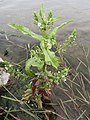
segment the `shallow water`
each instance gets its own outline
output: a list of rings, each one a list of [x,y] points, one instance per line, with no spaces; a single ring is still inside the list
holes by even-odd
[[[62,17],[60,21],[60,22],[56,23],[59,24],[62,22],[66,21],[70,19],[74,19],[74,22],[69,25],[63,30],[62,31],[63,34],[59,34],[61,35],[61,37],[66,33],[70,31],[75,28],[77,29],[78,33],[78,40],[76,41],[81,40],[83,44],[87,42],[87,46],[89,44],[90,46],[90,39],[89,41],[90,35],[89,37],[90,29],[90,10],[90,1],[88,0],[55,0],[47,0],[43,2],[43,0],[38,0],[38,4],[36,1],[28,0],[1,0],[0,5],[0,31],[6,31],[6,32],[11,34],[11,30],[10,29],[7,25],[7,24],[12,23],[16,23],[23,24],[27,26],[28,26],[35,31],[33,24],[32,17],[33,19],[33,11],[35,10],[39,10],[39,9],[42,3],[43,5],[44,3],[45,9],[48,12],[51,8],[54,12],[55,16],[60,16]]]
[[[12,23],[16,23],[23,24],[27,26],[28,26],[35,31],[33,24],[32,17],[33,19],[33,11],[35,10],[39,10],[39,9],[42,3],[43,5],[44,3],[45,9],[48,12],[51,8],[54,12],[55,16],[60,16],[62,17],[60,21],[60,22],[56,23],[59,24],[62,22],[66,21],[70,19],[74,19],[74,22],[69,25],[63,30],[62,31],[63,35],[61,34],[60,33],[61,37],[66,33],[70,31],[75,28],[77,29],[78,33],[78,40],[76,41],[81,40],[83,44],[87,42],[90,46],[90,39],[89,41],[90,35],[89,37],[90,29],[90,1],[88,0],[54,0],[47,0],[43,2],[43,0],[38,0],[38,4],[36,1],[28,0],[2,0],[0,3],[0,31],[2,31],[2,29],[8,33],[11,32],[10,28],[8,28],[7,24]]]

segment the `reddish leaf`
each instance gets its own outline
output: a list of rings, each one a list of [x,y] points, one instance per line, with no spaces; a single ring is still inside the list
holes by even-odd
[[[37,86],[40,85],[40,81],[35,79],[33,82],[33,86]]]
[[[44,91],[44,96],[49,97],[51,94],[51,90],[46,90],[48,91]]]
[[[36,86],[32,86],[32,95],[34,95],[36,90]]]
[[[35,79],[32,81],[33,85],[34,86],[37,81],[37,79]]]
[[[39,92],[41,94],[43,94],[44,93],[44,89],[41,89],[40,87]]]
[[[33,85],[36,86],[40,85],[40,81],[35,81],[37,82]]]

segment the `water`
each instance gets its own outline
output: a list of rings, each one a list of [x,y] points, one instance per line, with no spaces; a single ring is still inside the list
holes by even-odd
[[[57,16],[61,16],[61,22],[58,22],[58,24],[69,19],[74,19],[74,23],[73,23],[66,28],[68,29],[69,27],[69,31],[75,28],[77,29],[79,33],[78,34],[80,39],[82,39],[82,41],[87,41],[90,45],[89,38],[87,38],[84,40],[82,35],[90,32],[90,14],[90,1],[88,0],[48,0],[50,1],[46,0],[43,3],[43,0],[38,0],[38,4],[36,1],[28,0],[14,0],[16,1],[8,0],[2,0],[0,3],[0,30],[4,29],[4,31],[10,32],[7,30],[11,30],[7,27],[7,24],[12,23],[16,23],[25,24],[26,26],[30,26],[30,28],[34,29],[32,23],[33,11],[35,10],[39,10],[41,4],[44,4],[45,8],[47,12],[51,9],[54,11],[56,17]],[[82,37],[82,38],[80,37],[81,35]],[[80,33],[82,34],[79,34]]]
[[[27,26],[28,26],[35,31],[32,21],[33,13],[34,10],[39,10],[41,4],[44,4],[45,8],[47,12],[51,9],[54,11],[55,16],[60,16],[62,17],[60,22],[56,23],[59,24],[64,21],[66,21],[70,19],[74,19],[74,22],[64,29],[62,33],[64,34],[62,36],[60,33],[61,37],[68,31],[70,31],[74,28],[76,28],[78,32],[78,40],[76,41],[80,41],[80,39],[82,43],[86,43],[87,41],[87,45],[90,45],[90,39],[89,41],[90,35],[89,37],[90,29],[90,18],[90,1],[88,0],[48,0],[50,1],[46,0],[43,3],[43,0],[38,0],[38,4],[36,1],[28,0],[14,0],[16,1],[8,0],[1,0],[0,5],[0,32],[2,29],[8,33],[12,33],[11,32],[10,28],[8,28],[7,24],[12,23],[16,23],[23,24]]]

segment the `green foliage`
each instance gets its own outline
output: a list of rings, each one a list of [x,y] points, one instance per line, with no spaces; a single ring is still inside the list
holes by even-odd
[[[70,36],[69,36],[67,40],[66,39],[62,45],[60,45],[60,49],[59,47],[58,52],[60,51],[61,52],[65,52],[68,46],[71,46],[71,44],[75,43],[76,36],[77,34],[76,29],[74,29]]]
[[[20,66],[18,69],[17,66],[13,65],[9,62],[7,61],[2,61],[4,62],[0,62],[0,68],[4,68],[6,72],[8,72],[13,76],[18,79],[23,78],[25,79],[29,77],[24,73],[20,71]]]
[[[31,49],[30,53],[30,57],[26,62],[25,68],[25,72],[31,79],[32,77],[32,81],[27,85],[27,89],[29,89],[30,90],[32,95],[34,95],[35,98],[37,98],[37,96],[49,96],[50,94],[51,89],[60,83],[61,80],[66,80],[69,70],[69,68],[67,68],[61,69],[60,66],[61,61],[59,57],[58,58],[58,53],[63,52],[65,51],[67,47],[71,45],[71,44],[75,42],[76,36],[76,30],[74,30],[65,42],[61,45],[60,44],[60,48],[57,47],[57,43],[56,36],[58,31],[66,25],[73,21],[74,20],[70,20],[61,24],[60,26],[54,27],[54,22],[58,21],[60,18],[61,17],[54,18],[54,16],[52,11],[51,9],[47,16],[46,16],[44,11],[44,7],[42,4],[42,6],[39,13],[38,14],[35,10],[34,13],[34,24],[37,25],[41,33],[41,35],[39,35],[31,31],[30,29],[20,25],[16,24],[11,24],[9,25],[10,27],[18,30],[22,32],[23,34],[28,35],[35,39],[36,39],[40,42],[40,46],[37,46],[37,45],[32,49]],[[50,67],[53,70],[49,70]],[[34,71],[34,67],[35,69],[37,71]],[[53,48],[56,48],[54,51]]]

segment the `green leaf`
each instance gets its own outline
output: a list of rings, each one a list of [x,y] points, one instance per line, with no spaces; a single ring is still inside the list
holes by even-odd
[[[77,34],[77,33],[76,29],[74,29],[70,36],[69,36],[67,40],[66,39],[62,45],[60,43],[60,49],[59,47],[58,52],[65,52],[67,48],[71,46],[71,44],[75,43],[76,38]]]
[[[50,11],[47,18],[48,18],[48,21],[51,21],[49,20],[53,18],[53,13],[51,9]]]
[[[55,55],[56,54],[48,49],[47,50],[45,49],[43,50],[45,57],[45,62],[50,65],[51,65],[55,68],[57,69],[59,65],[59,58]]]
[[[58,18],[53,18],[53,22],[55,22],[59,20],[60,20],[61,17],[56,17]]]
[[[44,61],[41,61],[39,57],[37,58],[38,57],[34,57],[34,60],[32,65],[33,67],[37,67],[39,71],[41,69],[42,69],[44,65]]]
[[[59,65],[60,60],[59,59],[55,54],[56,53],[52,51],[51,52],[47,46],[46,48],[46,45],[43,40],[40,44],[40,46],[42,50],[45,57],[45,60],[46,64],[51,65],[55,68],[57,69]]]
[[[75,41],[77,34],[77,32],[75,28],[71,34],[70,39],[71,37],[73,41]]]
[[[39,19],[38,15],[36,11],[35,10],[33,15],[34,17],[34,24],[36,24],[37,25],[39,21]]]
[[[33,62],[33,58],[32,60],[31,58],[27,60],[26,63],[25,69],[26,73],[27,74],[31,76],[32,77],[36,76],[35,75],[33,71],[31,70],[30,69],[31,66]]]
[[[30,70],[31,65],[33,67],[37,67],[38,69],[38,70],[43,68],[44,62],[40,60],[40,58],[35,56],[35,57],[28,59],[26,62],[25,70],[27,74],[29,74],[31,76],[35,74],[31,71],[33,70]]]
[[[40,41],[45,40],[45,38],[44,37],[33,32],[28,28],[17,24],[10,24],[9,26],[14,29],[16,29],[22,32],[23,34],[28,35]]]
[[[63,23],[59,26],[53,29],[53,30],[49,36],[50,40],[52,37],[55,37],[58,30],[62,28],[66,25],[70,23],[71,22],[73,22],[73,20],[69,20],[69,21]]]
[[[44,6],[42,4],[39,15],[43,18],[44,14]]]

